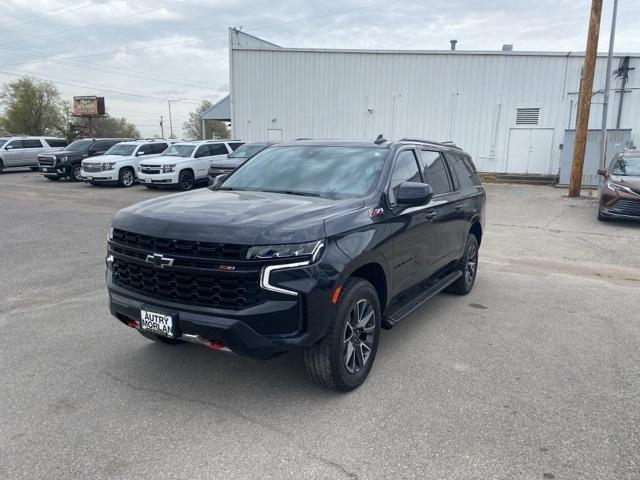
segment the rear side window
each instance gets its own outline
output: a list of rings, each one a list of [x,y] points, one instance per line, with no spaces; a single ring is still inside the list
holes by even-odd
[[[201,145],[197,150],[194,156],[194,158],[198,158],[205,157],[210,155],[208,145]]]
[[[244,144],[241,142],[233,142],[235,143],[230,143],[228,144],[232,151],[234,151],[238,148]]]
[[[225,155],[229,153],[225,145],[226,144],[220,143],[222,144],[212,144],[208,145],[209,151],[209,155],[213,156],[216,155]]]
[[[149,146],[151,149],[151,153],[154,154],[158,154],[163,152],[169,146],[165,143],[154,143]]]
[[[24,139],[26,140],[22,140],[22,148],[42,148],[43,146],[41,140],[37,139]]]
[[[389,191],[389,200],[390,204],[395,204],[399,187],[403,182],[421,182],[422,180],[414,152],[411,150],[404,150],[398,154],[396,159],[391,177]]]
[[[68,143],[64,140],[60,139],[46,139],[47,144],[51,147],[53,148],[60,147],[66,147]]]
[[[451,180],[443,156],[438,152],[428,151],[424,150],[420,152],[425,175],[425,182],[431,185],[434,195],[444,194],[453,191]]]
[[[464,156],[453,153],[447,153],[446,156],[449,164],[455,172],[462,189],[478,186],[481,184],[480,179],[470,159]]]

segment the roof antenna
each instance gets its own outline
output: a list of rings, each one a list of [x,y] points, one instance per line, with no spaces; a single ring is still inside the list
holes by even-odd
[[[383,134],[379,134],[374,142],[376,145],[380,145],[388,141],[384,138]]]

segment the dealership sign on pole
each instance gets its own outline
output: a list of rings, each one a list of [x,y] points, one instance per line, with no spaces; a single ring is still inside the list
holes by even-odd
[[[73,115],[86,117],[95,116],[100,116],[105,115],[105,106],[104,97],[90,96],[77,96],[73,98]]]

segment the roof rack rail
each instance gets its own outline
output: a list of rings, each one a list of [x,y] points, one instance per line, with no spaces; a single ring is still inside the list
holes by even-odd
[[[430,144],[435,145],[439,145],[447,147],[456,149],[462,151],[462,148],[458,146],[452,141],[435,141],[431,140],[419,139],[406,137],[401,139],[398,141],[405,142],[412,142]]]

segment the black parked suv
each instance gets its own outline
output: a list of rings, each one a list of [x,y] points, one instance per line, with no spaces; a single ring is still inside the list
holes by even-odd
[[[337,390],[350,390],[362,384],[375,359],[381,328],[390,328],[442,290],[461,295],[469,293],[475,283],[484,222],[485,193],[470,157],[454,145],[409,139],[394,142],[297,141],[269,146],[237,169],[217,187],[152,199],[124,209],[115,215],[109,234],[107,258],[107,281],[112,315],[150,339],[171,344],[187,341],[264,359],[295,349],[303,349],[307,371],[320,385]]]
[[[131,140],[122,138],[118,139],[114,138],[93,138],[89,139],[80,139],[73,142],[60,151],[38,154],[38,164],[39,170],[48,180],[59,180],[60,178],[67,177],[73,181],[82,181],[81,172],[81,162],[85,158],[103,154],[114,145],[121,142]]]

